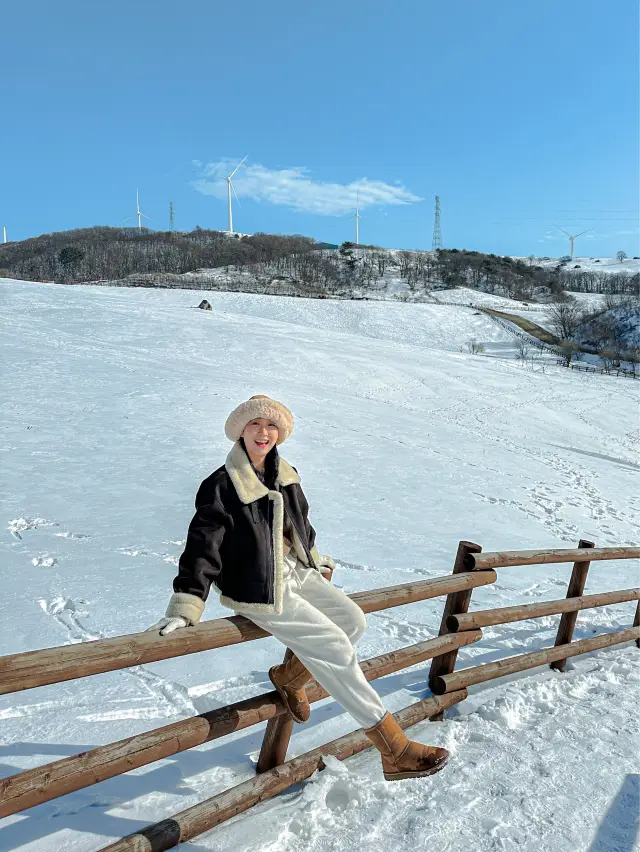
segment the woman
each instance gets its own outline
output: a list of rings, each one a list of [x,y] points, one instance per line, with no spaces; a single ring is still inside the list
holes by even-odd
[[[226,419],[225,434],[234,444],[224,465],[202,482],[196,496],[196,514],[192,520],[165,618],[151,628],[163,635],[199,622],[211,587],[220,594],[220,602],[272,634],[293,652],[291,659],[270,669],[268,674],[292,719],[306,723],[311,712],[303,685],[313,677],[364,728],[364,732],[381,753],[383,774],[387,781],[434,774],[446,764],[448,751],[410,741],[362,674],[354,646],[365,630],[365,614],[350,598],[329,582],[336,563],[329,557],[319,555],[315,545],[315,532],[308,519],[308,506],[297,471],[280,456],[277,449],[293,432],[293,415],[283,404],[261,394],[239,405]]]

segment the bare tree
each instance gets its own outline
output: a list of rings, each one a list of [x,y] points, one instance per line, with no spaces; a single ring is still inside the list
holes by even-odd
[[[603,363],[604,370],[609,373],[613,367],[620,367],[619,353],[612,349],[607,348],[603,348],[598,353]]]
[[[561,348],[562,354],[565,361],[565,366],[569,367],[574,357],[579,350],[578,344],[573,340],[566,339],[562,341],[560,348]]]
[[[470,354],[481,354],[485,352],[485,348],[484,344],[480,342],[474,337],[468,340],[466,344],[467,350]]]
[[[617,261],[618,260],[621,264],[627,257],[627,253],[623,250],[619,250],[616,254]]]
[[[611,310],[619,307],[624,300],[623,294],[607,292],[603,301],[604,307],[607,310]]]
[[[408,279],[412,265],[412,252],[408,251],[401,251],[398,253],[398,257],[400,269],[400,276]]]
[[[528,342],[524,339],[518,339],[517,348],[516,358],[524,364],[526,363],[530,356],[531,348]]]
[[[568,340],[574,338],[583,318],[583,311],[575,300],[571,299],[568,301],[556,303],[550,308],[549,317],[554,333],[562,340]]]

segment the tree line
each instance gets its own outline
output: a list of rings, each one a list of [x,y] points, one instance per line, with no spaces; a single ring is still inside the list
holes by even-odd
[[[162,273],[180,274],[198,269],[269,262],[289,254],[302,254],[312,251],[316,244],[314,240],[298,235],[288,236],[259,234],[234,238],[223,232],[199,229],[188,232],[163,232],[130,228],[95,227],[49,234],[19,242],[0,245],[0,276],[40,281],[53,281],[66,284],[102,280],[119,280],[133,274]]]
[[[259,233],[247,237],[197,228],[189,232],[166,232],[132,228],[96,227],[49,234],[15,243],[0,245],[0,276],[68,284],[87,282],[107,282],[135,286],[164,286],[212,289],[221,288],[303,295],[361,297],[385,293],[393,276],[405,282],[411,298],[438,289],[464,286],[522,301],[560,301],[568,291],[633,295],[640,290],[640,275],[615,274],[570,268],[566,257],[550,268],[528,261],[473,251],[444,249],[435,252],[415,251],[389,251],[376,246],[357,246],[347,241],[337,250],[330,250],[314,240],[300,235],[285,236]],[[231,273],[223,283],[205,275],[199,278],[197,274],[182,283],[177,276],[213,268],[224,268]]]

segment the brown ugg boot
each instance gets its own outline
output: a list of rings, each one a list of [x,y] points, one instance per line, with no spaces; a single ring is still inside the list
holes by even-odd
[[[314,678],[311,674],[294,654],[289,660],[269,669],[269,678],[278,691],[290,715],[296,722],[303,723],[309,720],[310,714],[310,707],[303,684]]]
[[[449,758],[449,752],[444,749],[425,745],[408,739],[392,714],[388,712],[377,725],[363,731],[381,753],[384,778],[389,781],[432,775],[444,767]]]

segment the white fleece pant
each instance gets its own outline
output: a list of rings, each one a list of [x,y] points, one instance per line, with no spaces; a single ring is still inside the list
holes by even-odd
[[[285,557],[286,569],[282,615],[243,612],[242,608],[234,608],[235,612],[243,615],[277,638],[299,658],[322,687],[364,728],[373,727],[382,719],[386,711],[378,694],[365,678],[359,665],[354,646],[365,630],[366,622],[364,613],[352,600],[316,570],[305,566],[299,561]]]

